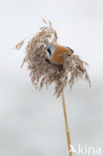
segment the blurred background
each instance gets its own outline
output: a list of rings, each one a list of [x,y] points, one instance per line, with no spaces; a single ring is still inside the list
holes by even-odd
[[[68,120],[72,143],[72,144],[76,149],[79,143],[82,146],[103,146],[103,0],[54,0],[50,1],[46,0],[43,1],[39,0],[0,0],[0,155],[3,156],[43,156],[68,156],[67,144],[61,98],[56,99],[53,95],[54,90],[52,85],[47,91],[45,88],[40,92],[36,91],[30,81],[29,72],[25,65],[21,70],[21,64],[25,54],[25,46],[19,51],[14,51],[14,46],[28,35],[38,32],[40,27],[43,25],[42,18],[44,18],[51,21],[58,34],[58,43],[71,47],[76,52],[74,53],[80,55],[82,59],[89,63],[89,67],[87,67],[88,72],[92,81],[92,88],[88,88],[88,83],[82,80],[78,81],[73,87],[71,93],[68,87],[65,90],[65,94],[68,117]],[[74,154],[73,156],[78,154]]]

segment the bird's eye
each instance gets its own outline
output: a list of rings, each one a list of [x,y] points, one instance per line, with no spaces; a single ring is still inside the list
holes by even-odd
[[[51,57],[51,51],[49,47],[47,50]]]

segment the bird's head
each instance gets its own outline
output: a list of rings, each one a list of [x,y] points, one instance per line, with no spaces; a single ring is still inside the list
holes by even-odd
[[[47,44],[45,48],[44,52],[46,52],[46,56],[48,59],[52,59],[51,58],[53,55],[55,51],[55,45],[51,43],[52,44]]]
[[[65,47],[57,44],[51,44],[53,43],[46,45],[45,50],[44,50],[46,53],[46,58],[52,63],[58,64],[62,64],[63,62],[62,56],[65,54],[69,55],[70,57],[72,55],[74,51],[70,48],[69,47]]]

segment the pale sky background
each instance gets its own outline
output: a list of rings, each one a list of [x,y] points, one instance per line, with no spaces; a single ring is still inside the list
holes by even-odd
[[[25,65],[21,70],[21,64],[26,50],[23,48],[19,51],[14,51],[13,49],[16,43],[32,33],[36,33],[43,24],[41,19],[44,18],[51,21],[58,34],[59,39],[58,42],[63,45],[66,45],[74,49],[75,53],[81,56],[81,58],[89,63],[88,71],[92,81],[92,88],[90,89],[85,81],[80,81],[74,85],[72,92],[66,87],[65,93],[68,116],[68,119],[71,136],[72,144],[77,149],[78,144],[92,146],[103,146],[103,0],[54,0],[50,1],[46,0],[43,1],[39,0],[0,0],[0,72],[0,156],[58,156],[66,156],[68,155],[66,138],[63,112],[61,102],[61,98],[57,99],[53,96],[53,89],[52,85],[47,91],[45,88],[40,92],[36,91],[31,83],[28,72]],[[74,156],[78,154],[73,154]]]

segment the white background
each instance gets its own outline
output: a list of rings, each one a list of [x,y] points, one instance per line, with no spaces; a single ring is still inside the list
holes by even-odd
[[[0,156],[57,156],[55,155],[66,156],[68,155],[65,131],[64,118],[61,102],[61,98],[57,99],[53,96],[53,85],[47,91],[45,88],[40,92],[36,91],[31,82],[29,77],[29,73],[25,66],[21,69],[21,64],[25,53],[25,49],[18,51],[13,50],[15,44],[30,34],[38,32],[39,29],[42,25],[42,18],[52,21],[54,27],[58,33],[59,38],[58,43],[71,47],[81,58],[89,63],[88,71],[92,81],[92,88],[90,89],[85,81],[80,81],[74,85],[71,93],[67,86],[65,93],[68,116],[69,127],[71,135],[72,144],[76,147],[80,144],[82,145],[103,146],[103,0],[54,0],[50,1],[46,0],[42,1],[38,0],[0,0]]]

